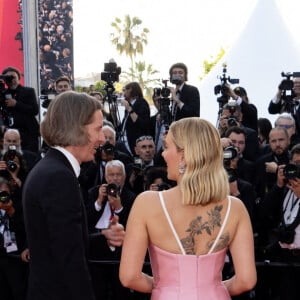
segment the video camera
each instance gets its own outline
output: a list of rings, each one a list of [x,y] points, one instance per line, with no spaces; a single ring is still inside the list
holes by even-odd
[[[285,72],[287,73],[281,72],[281,76],[287,78],[282,80],[279,86],[279,88],[282,92],[281,99],[282,100],[285,102],[285,106],[284,111],[288,112],[292,112],[292,111],[294,104],[293,100],[295,96],[293,89],[294,85],[294,83],[292,79],[290,78],[300,77],[300,72]]]
[[[169,126],[171,122],[170,100],[170,96],[171,92],[169,87],[167,87],[167,84],[168,80],[162,80],[164,87],[160,88],[161,87],[155,88],[153,90],[153,94],[152,99],[159,97],[158,100],[159,107],[158,108],[159,113],[164,124],[164,125]]]
[[[226,74],[227,72],[227,64],[224,63],[223,66],[223,74],[220,76],[219,77],[221,81],[221,84],[217,85],[214,87],[214,91],[215,95],[217,95],[221,93],[221,96],[217,98],[217,100],[220,104],[222,106],[226,103],[227,103],[230,97],[227,95],[228,91],[228,87],[225,84],[229,82],[229,83],[233,84],[237,84],[239,83],[239,79],[231,79],[228,75],[228,78]]]
[[[230,166],[231,160],[232,160],[238,156],[238,151],[236,147],[232,146],[229,146],[223,149],[223,165],[226,171],[227,171],[228,177],[229,182],[234,182],[237,178],[236,171]]]
[[[121,72],[121,68],[117,66],[116,62],[115,62],[111,59],[108,63],[104,63],[104,70],[105,71],[101,72],[101,80],[105,81],[107,83],[111,83],[118,82],[119,80],[119,76]]]

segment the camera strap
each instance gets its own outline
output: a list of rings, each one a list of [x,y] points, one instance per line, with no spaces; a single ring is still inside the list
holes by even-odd
[[[294,194],[292,190],[289,190],[286,195],[285,200],[284,198],[282,217],[282,224],[289,228],[294,229],[300,224],[300,199]]]

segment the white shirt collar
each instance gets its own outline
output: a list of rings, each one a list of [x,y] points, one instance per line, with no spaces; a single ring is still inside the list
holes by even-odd
[[[68,160],[72,166],[73,169],[77,177],[79,176],[80,172],[80,166],[77,160],[72,153],[67,150],[64,148],[60,146],[58,146],[53,147],[53,148],[61,152]]]

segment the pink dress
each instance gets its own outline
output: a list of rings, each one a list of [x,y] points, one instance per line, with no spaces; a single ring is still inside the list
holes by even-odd
[[[219,251],[212,253],[223,231],[228,218],[231,204],[231,200],[229,196],[229,205],[220,231],[213,245],[207,254],[198,256],[194,255],[186,255],[183,247],[171,221],[165,206],[162,194],[160,192],[160,200],[167,219],[179,246],[183,254],[174,254],[161,249],[152,244],[149,245],[149,251],[151,264],[154,280],[154,286],[152,293],[151,300],[227,300],[231,298],[226,288],[222,282],[222,270],[224,265],[227,247]]]

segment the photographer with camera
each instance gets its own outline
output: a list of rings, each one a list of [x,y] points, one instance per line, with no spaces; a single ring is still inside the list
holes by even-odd
[[[281,72],[281,76],[285,78],[281,82],[278,87],[276,94],[269,104],[268,111],[271,114],[276,114],[286,112],[291,114],[294,118],[296,122],[296,134],[298,135],[300,131],[300,113],[299,109],[300,93],[300,72],[287,73]]]
[[[121,100],[121,104],[125,107],[125,114],[121,124],[121,128],[120,129],[121,135],[118,142],[121,151],[130,153],[129,154],[133,157],[135,154],[136,139],[141,136],[148,134],[149,130],[150,116],[150,108],[148,102],[144,99],[143,95],[142,90],[138,82],[131,82],[126,84],[124,88],[124,100]]]
[[[147,135],[145,136],[141,136],[136,140],[135,153],[136,155],[132,164],[127,164],[127,173],[128,175],[126,183],[131,190],[136,194],[142,193],[145,189],[145,180],[144,176],[146,170],[157,165],[154,160],[155,156],[155,145],[152,136]]]
[[[199,91],[195,86],[189,85],[185,82],[188,80],[188,71],[187,66],[183,63],[175,63],[170,67],[169,72],[170,78],[170,82],[176,86],[174,87],[170,87],[172,103],[171,111],[172,113],[172,122],[183,118],[192,117],[200,117],[200,95]]]
[[[246,90],[242,87],[238,86],[239,87],[236,87],[232,90],[231,86],[227,83],[225,85],[227,88],[226,94],[234,100],[235,100],[237,104],[241,107],[241,112],[243,117],[241,122],[243,126],[250,128],[256,131],[258,130],[257,121],[258,120],[257,109],[254,104],[250,103],[249,102],[249,98],[248,98]]]
[[[221,142],[223,149],[223,163],[224,167],[227,172],[230,190],[230,195],[240,198],[243,202],[249,214],[253,226],[254,224],[254,208],[256,196],[255,190],[253,185],[254,165],[253,163],[249,161],[244,159],[242,154],[245,148],[245,143],[246,135],[242,128],[238,127],[231,127],[226,133],[227,138],[221,138]]]
[[[34,152],[27,150],[23,150],[21,146],[21,137],[19,131],[16,129],[7,129],[4,134],[3,139],[3,147],[1,152],[3,156],[6,152],[7,152],[10,146],[12,146],[16,147],[16,151],[20,153],[21,154],[28,171],[29,172],[37,161],[37,154]]]
[[[23,149],[29,150],[35,152],[37,152],[39,148],[39,125],[36,117],[39,113],[39,109],[35,92],[33,88],[21,86],[20,82],[21,74],[15,67],[7,67],[2,71],[2,75],[8,75],[12,77],[10,80],[4,79],[7,87],[4,92],[4,99],[1,99],[1,104],[2,116],[3,118],[3,112],[8,118],[4,120],[4,124],[6,127],[18,129],[21,135],[22,145]]]
[[[265,195],[273,186],[276,182],[278,167],[279,165],[288,163],[290,159],[289,146],[289,137],[286,129],[282,127],[275,127],[270,131],[269,136],[269,142],[271,150],[272,151],[258,158],[255,165],[255,175],[256,183],[255,183],[257,195],[262,201],[264,199]]]
[[[23,259],[23,253],[26,257],[26,237],[22,214],[22,206],[21,199],[15,197],[12,193],[10,185],[6,179],[0,176],[0,276],[1,280],[0,281],[1,299],[8,300],[8,299],[19,300],[24,300],[26,292],[27,272],[27,265],[23,263],[29,261],[24,256],[24,262],[19,258],[20,254]]]
[[[105,178],[105,166],[108,161],[115,160],[120,160],[126,166],[134,161],[128,154],[120,151],[116,147],[116,131],[109,125],[103,125],[102,129],[105,139],[105,144],[101,145],[96,149],[96,153],[93,161],[82,163],[80,167],[80,174],[79,178],[80,184],[84,199],[88,198],[87,194],[89,189],[96,185],[106,183]]]
[[[265,241],[264,247],[268,248],[268,253],[272,258],[277,259],[281,262],[295,262],[299,263],[300,255],[300,165],[300,144],[296,144],[291,151],[291,159],[290,163],[284,164],[278,166],[277,179],[276,183],[270,191],[266,195],[260,206],[261,241]],[[280,299],[293,300],[299,299],[299,290],[298,286],[300,275],[300,269],[295,267],[284,267],[276,274],[279,278],[278,282],[274,282],[279,284]]]
[[[105,170],[105,175],[106,183],[96,186],[89,190],[89,204],[87,209],[89,233],[92,234],[105,230],[109,225],[111,217],[115,214],[119,216],[119,223],[126,227],[127,219],[136,195],[126,188],[125,183],[126,174],[124,164],[118,160],[111,160],[106,163]],[[112,292],[113,298],[117,300],[130,299],[131,295],[130,290],[123,287],[119,281],[118,272],[118,265],[96,265],[90,264],[90,270],[96,299],[109,299],[108,294]],[[121,253],[121,246],[114,249],[103,249],[96,243],[98,242],[95,238],[90,245],[89,258],[93,260],[114,260],[119,261]]]
[[[225,136],[225,132],[231,127],[236,126],[242,128],[246,133],[245,149],[243,155],[247,160],[252,161],[256,161],[259,150],[258,136],[256,131],[248,127],[242,125],[242,120],[243,116],[241,111],[241,107],[237,103],[235,100],[230,100],[222,107],[221,112],[219,119],[219,123],[218,127],[221,138]]]

